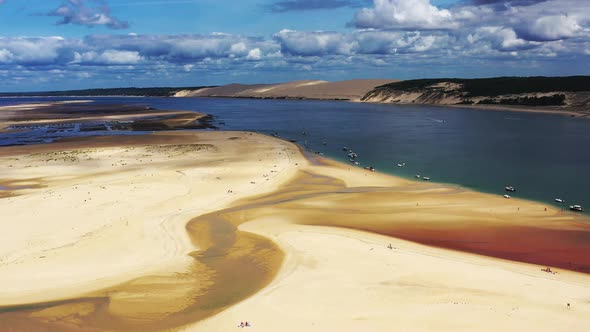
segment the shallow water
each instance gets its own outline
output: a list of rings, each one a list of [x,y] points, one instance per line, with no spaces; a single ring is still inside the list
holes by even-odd
[[[295,140],[300,144],[329,157],[348,162],[348,158],[342,148],[346,146],[358,154],[361,166],[373,166],[379,171],[413,179],[416,174],[430,177],[432,181],[456,184],[479,191],[504,195],[504,186],[515,186],[518,190],[511,196],[555,204],[554,198],[565,199],[564,209],[571,204],[579,204],[590,209],[590,178],[586,173],[590,166],[590,154],[585,152],[590,143],[590,120],[557,115],[482,110],[446,107],[388,105],[325,101],[260,100],[215,98],[114,98],[92,98],[100,103],[117,104],[143,104],[161,109],[202,111],[216,116],[216,125],[225,130],[244,130],[261,132]],[[0,99],[0,104],[37,101],[60,100],[65,98],[20,98],[16,99]],[[0,134],[0,146],[7,136]],[[405,163],[405,167],[397,167],[397,163]]]
[[[471,220],[457,223],[456,217],[461,216],[466,206],[461,204],[464,190],[444,188],[438,195],[445,196],[446,205],[441,212],[437,200],[414,206],[415,199],[424,199],[419,190],[430,192],[431,187],[411,185],[411,192],[403,191],[409,187],[349,188],[339,179],[309,172],[300,172],[299,176],[273,193],[243,200],[226,209],[196,218],[189,223],[186,228],[191,238],[202,250],[191,253],[195,261],[186,274],[146,276],[86,297],[59,302],[0,308],[0,320],[5,328],[16,331],[146,331],[172,329],[210,316],[250,296],[270,283],[281,266],[283,255],[277,245],[269,239],[238,230],[238,225],[260,217],[273,218],[306,225],[351,228],[388,235],[421,243],[513,260],[574,270],[590,273],[590,257],[586,254],[590,247],[590,225],[564,220],[559,216],[549,214],[538,218],[547,222],[545,228],[530,222],[531,217],[506,224],[506,218],[515,215],[517,211],[492,213],[470,205]]]
[[[111,288],[78,298],[61,301],[6,307],[0,307],[0,320],[3,328],[9,331],[160,331],[175,330],[184,325],[196,322],[211,316],[251,296],[271,282],[281,266],[283,255],[279,248],[272,240],[247,232],[239,231],[236,226],[241,223],[240,218],[221,215],[217,212],[193,219],[186,226],[187,231],[192,240],[201,250],[189,254],[195,259],[186,273],[173,273],[142,277]]]

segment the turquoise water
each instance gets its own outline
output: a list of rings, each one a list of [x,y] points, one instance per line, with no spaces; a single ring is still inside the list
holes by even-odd
[[[567,204],[580,204],[590,210],[590,177],[587,173],[590,168],[590,120],[546,114],[488,111],[458,108],[364,104],[346,102],[261,100],[208,98],[93,98],[99,103],[143,104],[162,109],[201,111],[215,116],[217,125],[223,130],[246,130],[278,135],[292,139],[314,151],[322,152],[326,156],[347,162],[348,158],[341,148],[346,146],[358,154],[361,166],[373,166],[379,171],[414,179],[415,174],[429,176],[433,181],[456,184],[476,190],[503,195],[505,186],[511,185],[518,189],[512,196],[554,204],[555,197],[565,199]],[[20,98],[16,100],[6,99],[0,100],[0,104],[38,100],[51,100],[51,98],[37,99]],[[17,138],[0,134],[0,144],[16,144]],[[28,139],[41,133],[26,133]],[[397,163],[405,163],[405,167],[396,167]]]

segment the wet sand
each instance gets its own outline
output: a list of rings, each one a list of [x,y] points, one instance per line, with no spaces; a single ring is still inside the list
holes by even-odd
[[[584,330],[590,310],[590,275],[556,268],[556,266],[587,272],[586,253],[590,252],[590,220],[586,217],[545,208],[542,204],[499,197],[431,183],[420,183],[369,172],[321,158],[317,166],[311,164],[292,181],[272,194],[250,199],[239,208],[223,212],[249,219],[239,228],[272,238],[280,244],[287,256],[280,274],[269,286],[252,297],[215,316],[182,331],[221,331],[231,328],[231,323],[249,320],[257,330],[268,331],[360,331],[391,331],[392,326],[404,331],[524,331]],[[552,273],[542,271],[548,266],[552,267]],[[458,251],[440,248],[463,249]]]
[[[192,240],[200,249],[189,254],[194,260],[185,273],[167,274],[141,277],[111,288],[71,300],[35,304],[31,305],[0,307],[0,319],[3,323],[3,328],[16,331],[160,331],[172,328],[177,328],[209,317],[251,296],[271,282],[281,266],[283,253],[274,242],[259,235],[238,231],[234,225],[214,213],[197,218],[187,223],[187,231]]]
[[[532,202],[479,193],[433,183],[416,182],[367,171],[324,159],[306,160],[293,144],[254,133],[162,133],[151,136],[85,139],[32,147],[13,147],[0,150],[1,185],[9,182],[32,187],[14,191],[15,197],[0,199],[0,208],[14,218],[0,225],[2,232],[14,235],[0,249],[0,320],[9,331],[157,331],[161,330],[226,331],[247,320],[260,331],[359,331],[390,331],[393,326],[405,331],[463,331],[582,330],[590,313],[590,275],[571,271],[589,272],[590,226],[588,218]],[[23,167],[12,170],[6,166],[17,162]],[[76,206],[62,206],[67,201],[77,200]],[[555,274],[540,270],[550,265]]]
[[[532,113],[539,113],[560,115],[572,117],[588,118],[590,115],[588,107],[570,106],[539,106],[535,107],[531,106],[502,105],[480,105],[474,104],[472,105],[431,105],[434,106],[466,108],[483,110],[506,111]]]
[[[208,116],[202,113],[187,111],[159,110],[144,106],[128,105],[97,105],[90,102],[82,101],[58,102],[31,104],[25,104],[0,107],[0,132],[26,131],[38,127],[52,127],[57,130],[62,129],[64,125],[78,124],[83,126],[83,131],[108,130],[106,124],[114,130],[128,130],[141,131],[187,129],[198,129],[208,127]]]
[[[291,143],[242,132],[221,133],[167,132],[147,136],[131,137],[104,137],[70,140],[55,144],[7,147],[0,150],[1,185],[11,188],[12,197],[0,199],[0,211],[11,218],[3,218],[0,227],[4,234],[12,234],[0,244],[0,318],[4,328],[19,331],[54,330],[122,331],[161,330],[180,326],[209,316],[253,294],[270,282],[279,269],[283,255],[274,242],[260,236],[238,231],[232,223],[220,221],[208,214],[246,197],[272,191],[296,171],[295,163],[302,158]],[[233,273],[235,269],[243,270],[244,275]]]

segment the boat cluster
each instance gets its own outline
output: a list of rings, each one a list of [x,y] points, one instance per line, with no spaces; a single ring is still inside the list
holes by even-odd
[[[430,181],[430,177],[426,176],[421,176],[420,174],[416,174],[415,177],[416,179],[420,179],[420,178],[425,181]],[[401,168],[406,166],[406,163],[404,162],[402,163],[398,163],[397,166]]]
[[[350,162],[358,166],[361,164],[357,161],[358,155],[350,149],[347,147],[343,147],[342,150],[346,152]],[[375,171],[375,170],[372,166],[370,167],[371,171]],[[370,168],[365,168],[368,169]]]
[[[347,147],[343,147],[342,150],[348,153],[347,155],[349,159],[349,163],[350,162],[358,166],[361,164],[357,161],[358,155],[350,149]],[[372,166],[367,166],[363,168],[365,169],[374,172],[377,170]]]
[[[346,147],[342,147],[342,151],[346,152],[350,162],[358,166],[360,165],[359,160],[358,162],[358,157],[357,153],[353,152],[352,150],[345,146]],[[365,169],[374,172],[377,170],[372,166],[367,166],[363,168]],[[416,175],[416,178],[421,178],[426,181],[430,180],[430,178],[428,177],[421,177],[420,175]],[[398,163],[397,166],[400,167],[405,167],[406,163]]]
[[[342,147],[342,151],[346,152],[350,162],[355,165],[360,166],[360,162],[358,160],[358,155],[347,147]],[[578,212],[583,212],[584,208],[580,205],[575,204],[575,205],[568,206],[570,210]],[[432,179],[427,176],[423,176],[417,173],[415,176],[416,179],[421,179],[425,181],[429,181]],[[507,192],[513,193],[517,191],[514,186],[507,186],[503,189]],[[372,166],[367,166],[363,168],[365,169],[374,172],[377,170]],[[562,204],[566,201],[560,198],[555,198],[555,202]],[[398,163],[397,162],[396,166],[402,168],[406,166],[406,162]],[[504,194],[503,197],[509,199],[512,197],[508,194]],[[276,137],[280,137],[276,132],[270,135]],[[296,142],[296,139],[286,139],[292,142]],[[327,145],[327,141],[322,141],[322,145]],[[307,132],[303,131],[301,135],[306,136]],[[309,149],[307,142],[306,140],[304,146]],[[323,156],[323,153],[317,152],[315,153]]]
[[[574,205],[570,205],[569,208],[570,210],[578,212],[583,212],[584,210],[584,208],[580,205],[576,204]],[[566,201],[560,198],[555,198],[555,202],[562,204]]]
[[[583,206],[575,204],[577,205],[573,205],[569,206],[569,209],[573,211],[579,212],[583,212],[584,211]],[[516,192],[516,188],[513,186],[506,186],[505,189],[505,191],[510,192]],[[558,203],[563,204],[565,203],[565,200],[561,198],[555,198],[554,201]],[[506,198],[508,199],[512,197],[511,196],[507,194],[506,194],[502,196]]]

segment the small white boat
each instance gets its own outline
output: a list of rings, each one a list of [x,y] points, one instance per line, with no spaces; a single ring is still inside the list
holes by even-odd
[[[403,167],[407,164],[403,163],[399,163],[398,162],[397,167]]]
[[[418,174],[414,176],[419,179],[420,177],[421,179],[421,175]]]
[[[365,166],[365,169],[370,171],[375,172],[376,170],[375,168],[371,166],[367,166],[366,168]]]
[[[511,196],[506,194],[507,195],[503,195],[504,198],[509,199],[511,198]]]
[[[555,198],[555,202],[561,203],[565,203],[565,200],[564,200],[560,198]]]
[[[358,166],[359,164],[360,166],[360,163],[356,161],[353,163]]]
[[[517,190],[512,186],[507,186],[506,185],[505,190],[510,192],[514,192]]]
[[[570,209],[570,210],[579,212],[583,212],[584,210],[582,206],[578,205],[573,205],[569,207]]]
[[[430,177],[426,177],[426,176],[422,178],[423,180],[428,181],[430,180]]]
[[[348,155],[349,158],[354,159],[358,157],[356,153],[352,152],[351,151]]]

